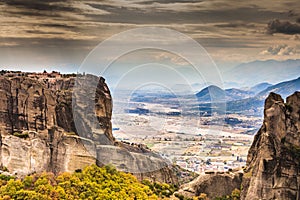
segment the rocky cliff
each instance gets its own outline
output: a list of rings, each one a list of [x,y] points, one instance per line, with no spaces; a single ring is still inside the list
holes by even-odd
[[[234,189],[241,189],[241,194],[240,198],[243,200],[258,200],[263,199],[268,200],[273,199],[296,200],[300,200],[300,92],[296,92],[287,98],[285,103],[279,94],[270,93],[265,102],[263,125],[255,136],[251,147],[248,152],[247,163],[243,173],[238,172],[234,174],[230,173],[220,174],[216,173],[201,175],[191,182],[181,186],[177,194],[192,198],[204,193],[211,199],[222,196],[230,195]]]
[[[177,183],[177,179],[173,172],[163,159],[154,153],[146,149],[130,146],[117,141],[113,138],[111,125],[112,103],[110,92],[104,79],[89,75],[79,77],[53,77],[48,74],[12,73],[8,73],[0,75],[0,164],[2,168],[7,168],[11,174],[23,175],[47,170],[56,173],[64,171],[72,171],[94,163],[99,165],[112,164],[121,170],[132,172],[141,178],[148,177],[165,182]],[[84,90],[73,86],[87,84],[96,85],[95,91],[88,89]],[[91,105],[86,103],[93,101]],[[151,169],[146,171],[143,169]]]
[[[179,191],[177,193],[183,196],[191,199],[196,196],[196,197],[201,195],[202,193],[206,194],[208,199],[214,199],[218,197],[222,197],[224,196],[231,195],[233,190],[238,189],[239,189],[242,182],[242,178],[243,174],[240,172],[229,172],[227,173],[221,173],[203,174],[197,177],[197,178],[190,182],[181,186]]]
[[[7,74],[0,77],[0,121],[1,147],[0,151],[1,157],[1,166],[6,167],[11,173],[21,175],[46,170],[55,172],[68,171],[72,171],[92,163],[96,163],[96,158],[91,155],[86,149],[83,144],[84,138],[77,136],[77,132],[74,125],[74,121],[72,115],[72,90],[75,80],[74,78],[48,78],[47,76],[42,78],[36,77],[20,76]],[[100,102],[110,109],[101,116],[109,128],[110,126],[111,110],[112,106],[109,91],[105,91],[106,84],[102,81],[98,89],[107,93],[108,98],[102,98]],[[111,136],[111,129],[107,128],[105,134]]]
[[[248,153],[247,164],[243,178],[241,198],[246,200],[265,199],[300,199],[300,92],[296,92],[287,98],[286,103],[284,101],[280,96],[274,93],[270,93],[265,102],[264,119],[263,125],[255,136],[253,143]]]

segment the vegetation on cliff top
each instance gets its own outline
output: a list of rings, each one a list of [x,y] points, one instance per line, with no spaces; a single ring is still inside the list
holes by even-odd
[[[159,199],[171,196],[177,188],[174,186],[162,183],[154,183],[145,180],[143,183],[139,182],[133,175],[126,173],[117,171],[116,169],[110,166],[98,167],[95,164],[82,170],[77,170],[73,173],[68,173],[66,172],[56,176],[51,173],[46,173],[30,175],[22,179],[17,179],[7,176],[0,176],[0,199],[6,200],[11,199],[20,199],[24,200],[29,199],[43,200],[58,199],[97,199],[101,200],[110,199],[126,199],[130,200],[139,199]]]

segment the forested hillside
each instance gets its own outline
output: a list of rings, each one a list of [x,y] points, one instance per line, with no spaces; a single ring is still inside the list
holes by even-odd
[[[81,170],[76,170],[76,172],[72,173],[65,172],[56,176],[52,173],[47,173],[35,174],[27,176],[22,179],[17,179],[11,176],[0,174],[0,200],[18,199],[22,200],[31,199],[42,200],[59,199],[97,199],[101,200],[108,199],[114,200],[125,199],[131,200],[132,199],[159,199],[171,196],[177,188],[171,185],[144,180],[143,183],[139,182],[133,175],[126,173],[117,171],[114,167],[106,166],[101,168],[95,165],[93,165]]]

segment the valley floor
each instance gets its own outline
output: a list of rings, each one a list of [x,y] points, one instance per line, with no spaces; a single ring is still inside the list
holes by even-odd
[[[117,123],[113,121],[114,128],[112,133],[116,139],[133,145],[138,144],[142,144],[166,158],[171,162],[191,171],[198,173],[202,173],[210,171],[219,171],[223,172],[238,168],[242,168],[246,164],[247,154],[253,139],[253,134],[249,132],[249,128],[243,126],[243,123],[250,124],[252,123],[254,127],[258,127],[261,119],[257,117],[250,117],[234,115],[235,116],[225,116],[242,121],[236,125],[223,124],[223,127],[218,124],[211,124],[212,120],[216,120],[215,117],[193,117],[172,116],[152,114],[140,114],[124,113],[116,116]],[[252,128],[254,134],[256,129]]]

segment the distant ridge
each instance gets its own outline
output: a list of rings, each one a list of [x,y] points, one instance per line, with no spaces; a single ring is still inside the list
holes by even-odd
[[[220,100],[224,100],[229,101],[242,99],[253,96],[254,94],[253,92],[249,91],[242,90],[240,89],[232,88],[224,90],[216,86],[212,85],[211,85],[200,91],[201,92],[196,93],[196,96],[200,102],[211,102],[212,100],[212,99],[220,101]]]
[[[282,82],[275,85],[271,86],[260,92],[255,96],[253,97],[239,100],[227,102],[227,111],[230,112],[242,112],[249,113],[249,110],[253,110],[252,111],[257,113],[257,114],[262,114],[262,112],[258,113],[259,112],[263,110],[264,103],[264,99],[272,92],[276,93],[280,95],[284,98],[292,94],[296,91],[300,91],[300,76],[299,78],[288,81]]]
[[[199,92],[196,94],[196,98],[197,97],[199,101],[208,102],[209,102],[213,99],[216,99],[220,97],[220,96],[224,96],[224,90],[223,90],[217,86],[213,85],[211,85],[203,89]]]
[[[264,99],[272,92],[276,93],[280,95],[284,98],[292,94],[296,91],[300,91],[300,76],[299,78],[291,80],[278,83],[279,84],[272,85],[258,92],[241,90],[239,89],[230,89],[222,90],[221,88],[212,85],[202,90],[196,94],[201,108],[207,110],[211,109],[211,103],[212,103],[210,94],[215,96],[213,97],[218,100],[222,98],[218,97],[214,97],[217,95],[223,95],[224,100],[226,96],[226,111],[229,113],[241,113],[253,115],[262,115],[263,113]],[[262,88],[266,87],[269,83],[263,83],[255,86],[256,89],[260,87]]]
[[[300,77],[299,77],[296,79],[279,83],[275,85],[271,86],[260,92],[259,92],[257,96],[261,98],[264,98],[268,96],[270,92],[273,92],[279,94],[284,98],[285,98],[291,94],[296,91],[300,91]]]
[[[248,90],[252,92],[256,94],[257,94],[262,91],[266,89],[271,86],[273,85],[267,82],[262,82],[264,83],[260,83],[256,85],[255,85]]]
[[[243,86],[248,86],[258,83],[266,82],[273,83],[285,81],[291,79],[295,79],[300,73],[300,59],[294,59],[296,60],[275,61],[277,60],[255,61],[241,64],[228,71],[223,74],[223,79],[228,80],[239,83]]]

